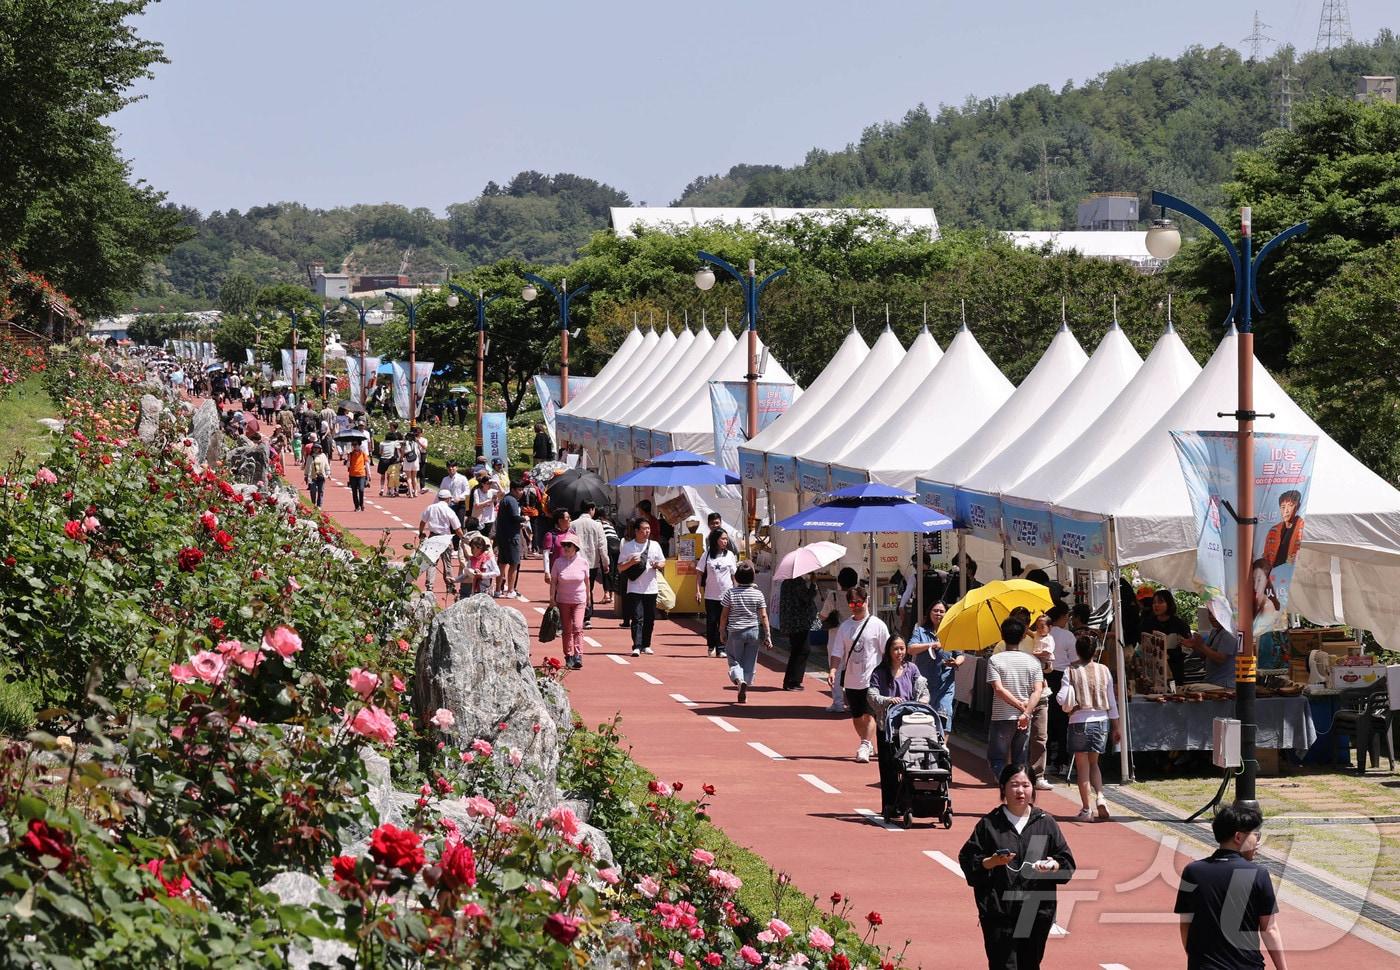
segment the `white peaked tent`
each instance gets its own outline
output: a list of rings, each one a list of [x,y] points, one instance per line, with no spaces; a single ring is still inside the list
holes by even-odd
[[[571,397],[568,407],[559,411],[559,417],[566,417],[578,413],[580,409],[586,407],[588,401],[597,395],[603,387],[625,368],[633,356],[644,343],[645,339],[639,329],[634,326],[606,364],[600,369],[595,378],[577,394]],[[655,336],[649,332],[648,336]]]
[[[644,385],[634,380],[633,387],[634,393],[622,396],[608,415],[600,415],[600,419],[630,429],[636,416],[647,409],[670,384],[680,364],[686,360],[697,342],[703,342],[700,357],[714,339],[705,331],[702,339],[689,329],[683,329],[668,353],[646,376]]]
[[[968,522],[960,503],[952,499],[953,492],[963,497],[962,484],[1011,445],[1023,431],[1038,419],[1076,378],[1087,361],[1087,356],[1067,326],[1062,326],[1039,361],[1016,390],[995,413],[962,444],[917,479],[919,493],[937,495],[935,505],[972,531],[966,540],[967,551],[980,562],[999,561],[1002,555],[999,512],[995,522]],[[982,573],[984,580],[991,573]]]
[[[596,455],[596,415],[606,397],[647,359],[660,341],[660,336],[653,331],[647,331],[642,340],[619,366],[608,373],[611,363],[591,381],[579,399],[571,400],[569,406],[560,412],[567,420],[566,428],[569,432],[571,442]]]
[[[817,410],[802,425],[786,435],[780,443],[767,446],[767,463],[770,487],[776,492],[795,493],[799,486],[795,459],[819,444],[835,431],[856,419],[862,406],[898,366],[906,352],[890,328],[886,327],[859,366],[830,400],[829,406]],[[780,503],[774,518],[796,513],[798,509],[795,498],[791,503]],[[778,464],[782,464],[781,482],[774,469]]]
[[[832,405],[836,396],[870,353],[870,349],[853,326],[822,372],[787,411],[740,449],[740,462],[746,486],[757,486],[768,483],[764,461],[767,451],[779,448],[794,434]],[[746,466],[751,466],[755,473],[750,475]]]
[[[943,356],[943,352],[927,329],[923,328],[911,343],[899,365],[871,388],[871,392],[849,423],[834,429],[823,440],[799,455],[801,462],[831,465],[840,461],[846,453],[869,434],[889,422],[899,420],[899,415],[909,404],[910,396],[934,369]],[[865,481],[865,475],[857,475],[858,481]]]
[[[1159,339],[1133,379],[1091,424],[1074,430],[1074,436],[1060,453],[1036,468],[1028,468],[1021,479],[1003,490],[1005,495],[1030,502],[1055,503],[1119,458],[1141,438],[1142,431],[1166,413],[1202,370],[1171,326]]]
[[[620,374],[611,387],[602,389],[602,393],[589,403],[585,418],[592,418],[596,424],[607,421],[607,417],[632,395],[648,386],[649,376],[671,351],[676,341],[675,335],[667,329],[660,334],[655,343],[643,353],[637,354],[625,373]],[[607,442],[600,423],[597,444],[600,450],[606,450]]]
[[[1030,469],[1035,469],[1080,437],[1130,383],[1143,362],[1115,321],[1087,362],[1059,396],[1007,447],[958,484],[960,488],[991,494],[1003,494]]]
[[[716,381],[742,381],[749,372],[748,340],[746,335],[736,341],[719,365],[702,381],[687,382],[690,393],[669,413],[658,419],[652,429],[653,433],[669,435],[669,450],[687,450],[703,455],[713,455],[715,451],[712,412],[708,383]],[[795,383],[774,357],[769,357],[766,371],[760,383],[781,384]],[[763,355],[763,343],[758,343],[758,355]],[[800,394],[800,389],[795,389],[795,394]]]
[[[728,328],[722,328],[718,336],[709,341],[702,356],[674,370],[672,379],[651,396],[643,413],[633,424],[637,428],[649,431],[655,428],[686,401],[693,393],[695,387],[705,382],[710,374],[720,367],[736,343],[736,338]]]
[[[840,464],[849,469],[867,472],[872,481],[912,491],[916,475],[970,437],[988,417],[995,413],[1015,389],[994,365],[965,325],[955,336],[944,355],[924,381],[909,395],[907,404],[893,420],[886,422],[845,454]]]
[[[1400,585],[1400,493],[1331,440],[1285,393],[1257,360],[1253,361],[1256,431],[1316,435],[1318,442],[1310,494],[1303,510],[1304,534],[1295,573],[1289,608],[1318,623],[1343,623],[1370,630],[1384,647],[1400,648],[1400,602],[1393,593]],[[1122,456],[1061,500],[1056,508],[1109,520],[1118,564],[1138,563],[1148,576],[1178,588],[1194,586],[1197,538],[1188,494],[1170,431],[1235,430],[1235,421],[1216,412],[1233,410],[1237,400],[1237,336],[1229,334],[1189,388]]]

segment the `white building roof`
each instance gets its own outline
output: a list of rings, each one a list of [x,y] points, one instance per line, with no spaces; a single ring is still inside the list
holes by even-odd
[[[897,226],[927,230],[935,238],[938,233],[938,223],[933,208],[788,208],[768,207],[752,208],[704,207],[610,207],[610,224],[617,234],[630,234],[639,229],[688,228],[715,222],[753,226],[765,221],[782,222],[803,216],[829,220],[839,215],[867,213],[880,216]]]
[[[1146,234],[1142,232],[1120,231],[1049,231],[1009,230],[1002,233],[1019,248],[1039,248],[1048,244],[1053,253],[1074,252],[1086,257],[1126,261],[1144,268],[1154,268],[1161,265],[1161,261],[1151,256],[1146,247]]]

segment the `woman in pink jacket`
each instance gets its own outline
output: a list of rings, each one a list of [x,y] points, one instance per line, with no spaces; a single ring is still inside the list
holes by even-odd
[[[580,540],[575,532],[569,531],[556,537],[558,554],[552,557],[550,568],[550,606],[558,609],[560,616],[560,627],[566,666],[570,669],[579,669],[583,666],[581,652],[583,620],[586,605],[589,564],[579,552]]]

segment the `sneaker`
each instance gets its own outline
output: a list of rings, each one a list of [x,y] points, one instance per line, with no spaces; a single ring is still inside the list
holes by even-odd
[[[654,649],[648,646],[643,648],[642,652],[648,655],[654,654]]]
[[[592,620],[585,620],[583,624],[583,629],[588,630],[592,629]]]
[[[860,763],[868,763],[871,758],[871,747],[868,741],[860,741],[856,755],[855,760]]]
[[[1094,816],[1090,809],[1086,807],[1081,809],[1074,818],[1074,821],[1081,822],[1091,821]]]
[[[584,663],[581,655],[575,655],[574,660],[574,669],[582,669]]]
[[[1105,821],[1109,820],[1110,816],[1109,808],[1102,793],[1096,794],[1096,807],[1098,820]]]
[[[1041,791],[1054,791],[1054,785],[1046,779],[1042,777],[1043,778],[1038,778],[1035,784],[1035,789]]]
[[[845,713],[845,706],[834,702],[824,710],[829,713]]]
[[[631,652],[631,657],[639,657],[641,654],[641,650],[634,648]]]
[[[748,685],[744,683],[739,683],[737,702],[741,704],[746,703]]]

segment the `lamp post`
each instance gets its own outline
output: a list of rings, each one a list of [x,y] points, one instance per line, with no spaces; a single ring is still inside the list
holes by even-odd
[[[1236,805],[1257,809],[1256,714],[1257,653],[1253,635],[1254,603],[1251,578],[1251,560],[1256,522],[1253,483],[1253,426],[1256,416],[1253,399],[1253,344],[1252,313],[1256,307],[1262,315],[1264,308],[1257,295],[1257,275],[1260,266],[1280,243],[1307,230],[1307,222],[1283,230],[1253,255],[1251,207],[1241,208],[1242,255],[1225,231],[1204,213],[1179,198],[1153,191],[1150,202],[1162,208],[1162,217],[1154,220],[1145,240],[1152,257],[1169,261],[1180,249],[1180,232],[1164,212],[1169,208],[1195,220],[1222,241],[1231,259],[1235,282],[1233,301],[1225,323],[1235,322],[1238,332],[1237,409],[1231,414],[1237,421],[1237,510],[1231,512],[1237,523],[1236,559],[1241,646],[1236,661],[1236,713],[1240,723],[1241,770],[1236,783]]]
[[[291,354],[290,381],[291,397],[295,398],[297,387],[297,315],[294,307],[292,308],[278,307],[281,311],[289,316],[291,321]]]
[[[539,294],[534,284],[542,286],[554,296],[559,308],[559,316],[561,340],[561,374],[560,407],[566,407],[569,402],[568,366],[569,362],[569,306],[574,298],[589,290],[589,285],[585,285],[572,292],[567,290],[567,279],[562,280],[558,288],[542,277],[528,272],[522,275],[530,282],[522,289],[521,296],[527,302],[533,301]]]
[[[347,297],[341,297],[340,302],[352,308],[358,316],[360,332],[359,362],[360,362],[358,379],[360,394],[359,403],[367,408],[365,361],[367,340],[366,329],[366,318],[369,311],[367,306],[356,302]]]
[[[451,308],[459,305],[460,297],[464,297],[474,305],[476,316],[476,375],[475,379],[476,399],[476,447],[478,455],[484,452],[484,424],[483,420],[484,400],[484,374],[486,309],[491,303],[500,298],[501,294],[492,295],[488,298],[481,289],[475,295],[463,287],[449,283],[450,295],[447,302]]]
[[[416,317],[417,301],[411,300],[392,292],[385,292],[390,301],[396,301],[406,307],[408,315],[409,337],[408,420],[411,428],[416,421]],[[392,302],[386,302],[385,311],[392,310]]]

